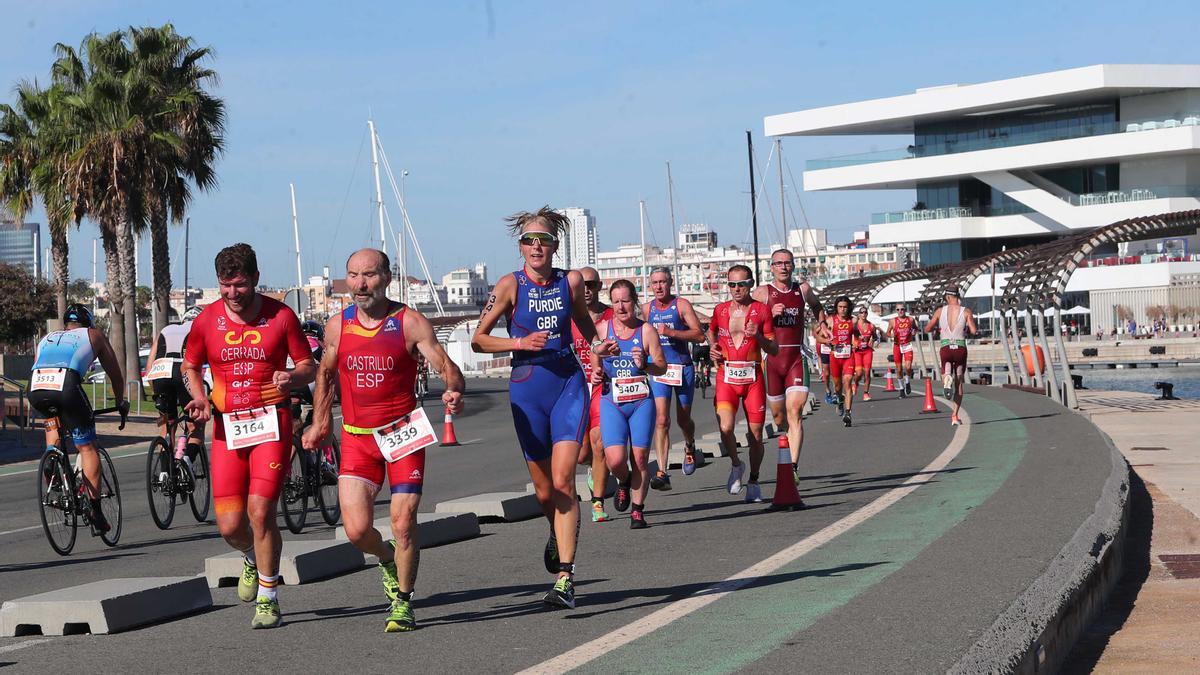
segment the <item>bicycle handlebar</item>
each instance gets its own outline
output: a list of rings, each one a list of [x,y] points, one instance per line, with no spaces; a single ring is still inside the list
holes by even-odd
[[[125,428],[130,407],[129,402],[125,401],[122,405],[105,408],[95,410],[93,414],[97,415],[118,412],[121,419],[118,430],[122,430]]]

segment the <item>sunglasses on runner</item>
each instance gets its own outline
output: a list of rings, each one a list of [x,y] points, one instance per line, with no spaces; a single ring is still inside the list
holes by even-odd
[[[593,290],[597,290],[601,288],[602,284],[601,280],[585,280],[584,283],[585,287]]]
[[[752,281],[747,279],[747,280],[736,281],[732,281],[726,282],[729,288],[749,287],[752,285]]]
[[[558,238],[553,234],[546,232],[528,232],[522,234],[519,241],[522,245],[532,246],[535,242],[539,242],[544,245],[558,242]]]
[[[771,262],[771,266],[794,266],[794,262],[789,260],[781,260],[779,261],[775,261]]]

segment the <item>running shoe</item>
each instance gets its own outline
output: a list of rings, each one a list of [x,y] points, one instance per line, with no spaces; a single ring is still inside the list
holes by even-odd
[[[603,500],[592,500],[592,522],[605,522],[611,519],[604,509]]]
[[[907,395],[911,396],[912,394],[911,382],[907,381],[906,381],[904,385],[904,390],[906,394]]]
[[[651,487],[658,490],[665,491],[669,491],[673,489],[670,480],[670,475],[667,473],[660,470],[656,472],[655,477],[651,479]],[[655,479],[658,479],[658,486],[655,488]]]
[[[250,563],[249,560],[244,558],[244,562],[243,571],[238,583],[237,593],[240,600],[244,602],[252,602],[256,599],[259,584],[258,581],[258,572],[256,566]]]
[[[416,629],[416,624],[414,615],[411,608],[411,602],[398,598],[392,600],[385,626],[385,632],[389,633],[402,632],[408,632]]]
[[[686,446],[684,452],[684,456],[682,464],[682,469],[684,474],[689,476],[693,474],[696,468],[695,455],[695,448],[691,446]]]
[[[951,426],[957,426],[962,425],[960,418],[956,415],[951,415]]]
[[[575,591],[571,577],[567,576],[560,576],[550,590],[546,594],[543,599],[544,604],[565,608],[575,609]]]
[[[385,596],[389,602],[394,602],[399,596],[400,591],[398,581],[398,576],[394,557],[392,561],[384,562],[379,563]],[[395,550],[395,541],[390,539],[387,543],[391,546],[393,553]]]
[[[840,417],[844,417],[845,413],[845,409],[844,405],[842,401],[839,396],[837,403],[837,415]]]
[[[696,449],[693,443],[692,449],[695,462],[695,468],[702,468],[708,464],[707,459],[703,451]]]
[[[865,402],[871,401],[872,399],[869,393],[864,393],[863,396],[862,400]]]
[[[952,396],[953,376],[948,373],[943,376],[943,392],[945,398],[950,399]]]
[[[93,536],[99,536],[110,531],[111,527],[103,513],[99,500],[92,500],[90,505],[91,509],[89,520],[91,527],[91,532]]]
[[[761,488],[759,484],[755,482],[752,482],[747,484],[746,494],[744,499],[745,503],[762,503],[763,501]]]
[[[551,532],[544,549],[544,566],[548,573],[556,573],[559,569],[559,560],[556,536]]]
[[[643,510],[638,509],[631,512],[630,529],[645,529],[649,527],[648,523],[645,521]]]
[[[591,467],[589,466],[587,470],[587,474],[586,483],[588,489],[589,495],[595,495],[594,489],[593,472]]]
[[[618,484],[617,490],[614,499],[614,506],[618,512],[624,512],[629,508],[631,499],[629,484]]]
[[[848,409],[844,414],[842,418],[845,427],[851,427],[852,425],[851,413]]]
[[[831,392],[826,391],[825,398],[825,403],[831,406],[834,402],[834,400]]]
[[[253,629],[266,629],[278,627],[281,623],[281,615],[278,600],[264,597],[259,597],[256,602],[255,613],[251,625]]]
[[[742,478],[745,472],[745,464],[741,463],[732,467],[727,483],[727,489],[730,495],[737,495],[742,489]]]
[[[903,399],[903,398],[907,398],[907,394],[906,389],[905,387],[901,387],[899,391],[899,397]]]

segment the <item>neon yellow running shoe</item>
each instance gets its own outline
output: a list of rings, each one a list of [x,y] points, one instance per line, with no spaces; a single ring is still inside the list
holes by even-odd
[[[389,614],[386,621],[385,632],[389,633],[402,632],[408,632],[416,629],[416,624],[414,615],[411,608],[411,602],[397,597],[391,604]]]
[[[240,600],[244,602],[252,602],[256,599],[259,584],[257,567],[251,564],[248,559],[244,559],[244,564],[243,571],[238,583],[237,593]]]
[[[271,599],[263,597],[258,597],[256,604],[255,613],[251,624],[253,629],[266,629],[278,627],[281,623],[281,613],[277,599]]]
[[[400,591],[399,587],[397,570],[394,557],[392,561],[384,562],[379,563],[385,595],[389,602],[394,602],[399,596]],[[395,550],[395,540],[390,540],[387,542],[391,547],[394,553]]]

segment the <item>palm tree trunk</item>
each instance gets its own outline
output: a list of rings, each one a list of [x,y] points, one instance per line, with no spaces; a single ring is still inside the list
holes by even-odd
[[[69,284],[69,254],[67,238],[67,223],[57,223],[51,222],[49,226],[54,270],[57,317],[60,321],[65,312],[67,304],[67,288]]]
[[[150,228],[152,247],[153,287],[153,301],[156,305],[157,309],[154,325],[153,335],[157,335],[168,322],[168,316],[170,309],[170,298],[171,284],[168,227],[166,213],[157,208],[151,219]]]
[[[131,222],[124,218],[118,227],[118,257],[120,265],[120,277],[124,294],[123,314],[125,355],[125,379],[127,383],[140,377],[139,350],[139,338],[137,330],[136,294],[135,244]],[[133,397],[136,392],[127,392],[127,396]]]
[[[125,331],[123,322],[124,296],[121,276],[116,232],[111,227],[101,224],[102,241],[105,255],[106,279],[106,287],[108,295],[109,321],[108,335],[118,363],[124,370],[126,348],[124,338]]]

